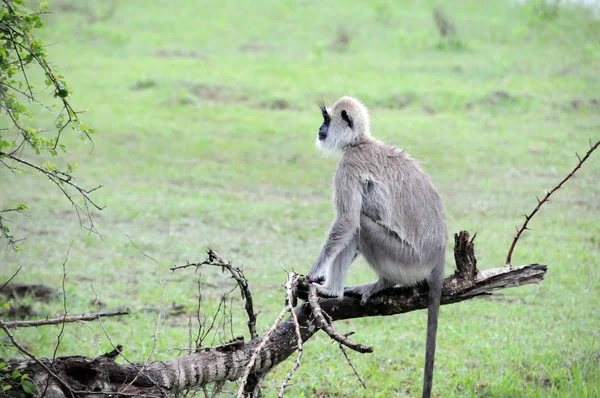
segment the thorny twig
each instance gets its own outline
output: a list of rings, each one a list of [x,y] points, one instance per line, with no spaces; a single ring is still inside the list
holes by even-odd
[[[294,302],[294,294],[293,290],[299,276],[298,274],[292,272],[288,274],[288,278],[285,285],[286,289],[286,306],[289,310],[294,324],[297,340],[298,352],[295,363],[282,382],[280,388],[278,395],[279,398],[283,397],[284,391],[287,386],[287,384],[299,367],[303,353],[303,345],[299,322],[292,306]]]
[[[369,353],[373,352],[373,347],[366,346],[352,342],[345,336],[336,331],[331,322],[327,321],[319,304],[316,289],[313,283],[309,283],[308,286],[309,290],[308,295],[308,300],[311,306],[313,316],[314,316],[318,326],[328,334],[331,338],[339,343],[344,345],[351,349],[360,353]]]
[[[592,145],[592,142],[590,138],[589,145],[590,143],[590,148],[582,159],[576,152],[578,160],[577,164],[570,173],[555,186],[550,191],[546,191],[546,195],[541,200],[536,196],[538,203],[531,213],[524,215],[525,219],[521,227],[517,228],[517,232],[513,239],[506,258],[505,266],[511,266],[512,255],[517,242],[524,231],[529,229],[527,226],[532,217],[536,214],[543,204],[548,201],[551,195],[560,188],[568,180],[573,176],[590,156],[600,145],[600,141],[599,141]]]
[[[189,267],[198,267],[205,265],[219,266],[223,270],[228,270],[239,286],[242,298],[245,299],[245,309],[249,318],[248,325],[251,339],[258,337],[256,330],[256,313],[254,312],[252,295],[249,286],[248,281],[245,277],[242,270],[238,267],[234,267],[231,263],[224,261],[216,252],[209,248],[207,250],[208,258],[200,263],[189,263],[185,265],[171,267],[170,270],[173,271]]]

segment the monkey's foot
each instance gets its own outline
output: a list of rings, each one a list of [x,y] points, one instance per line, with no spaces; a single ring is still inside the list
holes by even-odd
[[[367,285],[363,285],[347,287],[344,290],[344,294],[348,295],[357,296],[361,296],[361,305],[365,305],[367,301],[372,295],[372,284]]]
[[[387,288],[394,286],[394,283],[383,280],[378,280],[377,282],[348,287],[344,288],[344,294],[352,295],[361,297],[361,305],[365,305],[370,297]]]
[[[339,298],[343,297],[344,292],[343,287],[339,289],[321,285],[317,284],[314,284],[314,285],[319,296],[329,298]]]

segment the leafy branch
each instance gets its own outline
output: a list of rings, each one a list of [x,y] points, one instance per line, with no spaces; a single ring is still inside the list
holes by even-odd
[[[25,155],[44,156],[58,157],[60,151],[66,154],[67,148],[61,141],[62,134],[68,126],[83,140],[93,143],[91,137],[94,131],[82,123],[78,116],[83,112],[75,111],[69,101],[71,93],[64,78],[55,68],[51,67],[47,57],[45,44],[31,33],[44,25],[41,16],[45,13],[46,3],[40,3],[37,9],[30,8],[26,0],[0,0],[0,115],[5,114],[8,118],[11,127],[0,130],[0,162],[7,170],[17,173],[28,172],[45,176],[59,188],[75,209],[81,226],[92,232],[97,233],[91,218],[90,208],[103,209],[91,199],[90,194],[101,186],[89,190],[74,183],[73,172],[77,164],[68,164],[63,168],[59,168],[54,162],[48,161],[39,164],[33,160],[28,160]],[[56,116],[51,135],[47,130],[32,127],[30,109],[24,104],[25,100],[53,114],[57,104],[47,105],[38,100],[31,80],[28,75],[29,67],[43,71],[45,90],[49,90],[58,103],[60,110]],[[0,239],[6,239],[9,246],[15,250],[19,250],[18,241],[11,233],[6,215],[10,213],[22,213],[28,207],[24,204],[16,202],[9,208],[0,211]],[[83,204],[76,203],[76,196],[82,199]],[[84,227],[84,218],[88,226]]]

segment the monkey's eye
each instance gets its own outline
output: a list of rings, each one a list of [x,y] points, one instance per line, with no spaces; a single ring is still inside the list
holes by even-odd
[[[350,128],[353,128],[353,122],[351,118],[350,118],[345,110],[342,110],[341,115],[342,119],[347,123]]]

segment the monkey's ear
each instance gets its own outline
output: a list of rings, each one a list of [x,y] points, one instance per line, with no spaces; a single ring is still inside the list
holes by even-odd
[[[342,119],[347,122],[347,123],[350,128],[353,128],[353,122],[351,118],[350,118],[345,110],[342,110],[341,115]]]

